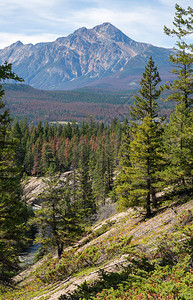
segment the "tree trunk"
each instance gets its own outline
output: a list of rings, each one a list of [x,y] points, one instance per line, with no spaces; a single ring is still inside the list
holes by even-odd
[[[155,193],[155,189],[156,188],[152,187],[152,200],[154,208],[157,208],[158,204],[157,202],[157,198]]]
[[[60,261],[61,257],[61,256],[63,252],[64,243],[60,243],[62,244],[58,245],[57,250],[58,254],[58,258]]]
[[[149,191],[147,196],[146,207],[146,214],[148,218],[151,214],[151,204],[150,195],[150,191]],[[150,180],[148,180],[148,185],[150,188]]]
[[[147,215],[148,218],[151,214],[151,186],[150,171],[151,166],[150,165],[150,151],[148,147],[148,154],[149,154],[147,158],[147,177],[148,175],[147,182],[147,189],[148,191],[146,203],[147,211],[146,215]],[[148,135],[148,145],[150,145],[150,140]]]

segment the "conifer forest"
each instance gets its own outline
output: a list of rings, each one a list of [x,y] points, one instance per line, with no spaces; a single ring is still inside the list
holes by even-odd
[[[176,3],[173,29],[164,27],[164,33],[177,41],[174,54],[167,58],[173,65],[174,81],[163,84],[153,57],[150,56],[141,78],[139,91],[135,94],[135,102],[130,108],[130,115],[122,122],[116,117],[110,122],[98,122],[91,116],[79,124],[75,121],[64,124],[44,122],[40,120],[37,124],[32,124],[26,119],[12,119],[4,101],[4,88],[0,86],[0,299],[172,299],[193,299],[193,203],[193,97],[193,44],[189,43],[188,37],[193,35],[193,7],[183,8]],[[46,187],[39,197],[39,209],[34,209],[23,196],[23,188],[30,178],[41,178]],[[116,208],[116,213],[125,217],[116,223],[116,219],[111,219],[97,227],[99,211],[109,205]],[[0,75],[1,83],[10,79],[15,82],[24,81],[14,73],[10,63],[6,62],[0,66]],[[39,245],[33,265],[27,266],[21,264],[21,253],[26,251],[33,244]],[[77,289],[64,291],[73,276],[85,276],[94,273],[99,274],[97,279],[76,284]],[[160,113],[159,100],[172,102],[173,110],[168,119]],[[118,270],[106,271],[106,264],[117,260]],[[150,236],[150,229],[146,230],[144,226],[155,224],[155,234]],[[18,280],[18,276],[29,269],[29,273]],[[61,288],[61,294],[56,294],[56,284]],[[172,217],[167,219],[168,212],[172,213]],[[163,99],[164,91],[167,91],[167,97]],[[127,212],[131,212],[132,216],[128,219]],[[51,296],[52,288],[56,296]]]

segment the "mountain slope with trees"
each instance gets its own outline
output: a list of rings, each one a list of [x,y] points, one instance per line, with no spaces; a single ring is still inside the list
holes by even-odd
[[[40,119],[43,123],[50,122],[57,122],[64,124],[67,122],[71,122],[74,120],[79,123],[83,121],[87,121],[88,116],[92,116],[97,121],[106,123],[110,123],[115,118],[117,118],[123,122],[125,118],[129,118],[130,105],[132,105],[134,101],[134,95],[138,90],[122,91],[113,93],[112,91],[104,92],[98,89],[93,89],[70,91],[48,91],[38,90],[23,84],[17,85],[7,84],[9,85],[4,85],[5,93],[4,99],[12,117],[18,117],[19,120],[26,118],[29,124],[37,124]],[[175,104],[170,102],[164,102],[159,99],[160,111],[161,115],[170,114],[175,107]],[[166,93],[163,97],[167,97],[168,91]]]

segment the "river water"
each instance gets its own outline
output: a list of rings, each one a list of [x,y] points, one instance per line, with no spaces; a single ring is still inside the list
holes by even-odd
[[[20,265],[22,266],[26,266],[31,265],[34,263],[34,260],[36,253],[40,247],[40,244],[32,244],[27,250],[26,252],[21,253],[19,257],[20,261]]]

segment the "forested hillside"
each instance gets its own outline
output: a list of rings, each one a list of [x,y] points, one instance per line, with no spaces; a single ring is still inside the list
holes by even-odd
[[[193,45],[185,38],[193,32],[193,10],[189,7],[185,10],[176,4],[174,29],[164,28],[166,34],[177,37],[177,48],[175,53],[169,57],[174,66],[173,73],[177,76],[174,81],[161,86],[161,77],[151,55],[140,80],[140,88],[134,97],[135,101],[130,110],[130,122],[126,118],[123,123],[114,118],[110,124],[98,123],[91,117],[80,124],[73,121],[64,125],[50,124],[40,122],[36,125],[29,125],[26,119],[12,121],[3,101],[4,91],[1,86],[0,144],[0,287],[1,299],[136,299],[193,299],[193,293],[193,150],[193,68]],[[46,187],[39,195],[40,202],[38,209],[32,209],[22,195],[22,188],[31,176],[41,177]],[[27,267],[21,265],[21,254],[34,242],[39,248],[35,258],[36,264],[20,273],[21,269]],[[176,107],[168,120],[160,113],[159,100],[164,90],[168,91],[167,102],[175,101]],[[0,80],[11,79],[17,81],[23,81],[12,70],[11,64],[6,63],[0,66]],[[116,208],[120,213],[110,217],[108,210]],[[110,218],[102,222],[101,210]],[[83,284],[76,289],[72,285],[79,283]],[[65,172],[65,177],[60,175]]]
[[[134,95],[137,91],[137,89],[133,89],[126,91],[121,91],[117,92],[107,91],[105,92],[99,89],[83,89],[72,91],[48,91],[38,90],[23,84],[7,84],[2,87],[5,89],[5,95],[4,99],[12,117],[16,117],[20,120],[26,118],[30,125],[37,124],[40,119],[44,124],[47,122],[58,122],[62,124],[74,121],[80,123],[87,120],[88,116],[92,116],[98,122],[110,123],[114,118],[118,118],[122,123],[125,118],[129,118],[130,107],[134,102]],[[159,99],[160,111],[161,115],[168,115],[175,109],[175,102],[165,102]],[[166,99],[168,92],[164,90],[162,97]]]

